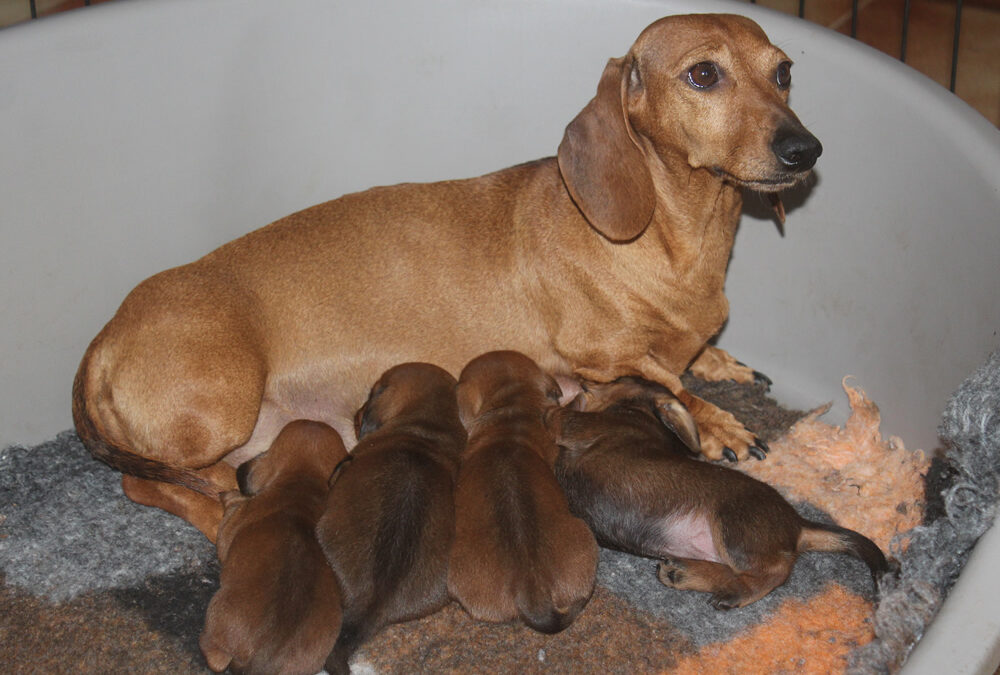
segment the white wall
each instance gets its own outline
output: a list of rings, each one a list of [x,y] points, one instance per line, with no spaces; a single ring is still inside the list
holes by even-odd
[[[949,393],[997,345],[1000,146],[996,130],[951,95],[894,61],[818,27],[744,4],[581,0],[522,0],[344,3],[313,0],[291,6],[266,0],[132,0],[103,5],[0,31],[0,307],[4,320],[0,341],[0,443],[38,441],[70,426],[68,391],[82,350],[133,285],[160,269],[189,261],[230,238],[305,206],[369,185],[472,175],[554,152],[566,123],[591,97],[606,57],[621,55],[647,22],[672,11],[731,9],[753,14],[795,61],[792,105],[825,145],[816,186],[802,207],[790,210],[784,238],[768,220],[747,217],[737,240],[728,286],[733,315],[720,343],[776,380],[776,392],[790,402],[809,406],[833,399],[844,412],[840,378],[852,373],[884,411],[884,431],[902,436],[909,446],[933,447],[939,413]]]

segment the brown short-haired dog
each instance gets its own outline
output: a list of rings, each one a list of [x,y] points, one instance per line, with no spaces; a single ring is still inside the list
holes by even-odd
[[[470,437],[463,459],[456,492],[456,531],[449,572],[449,591],[475,619],[506,621],[518,618],[534,629],[552,634],[568,626],[586,604],[593,590],[598,554],[595,538],[582,520],[572,516],[551,468],[558,451],[543,422],[546,409],[556,406],[561,392],[557,383],[526,356],[510,351],[489,353],[470,361],[460,376],[458,389],[459,409]]]
[[[774,488],[738,471],[692,458],[688,453],[698,453],[696,424],[683,405],[661,386],[629,376],[607,384],[589,384],[568,408],[554,410],[547,419],[561,449],[555,472],[574,512],[588,522],[602,545],[639,555],[660,559],[658,577],[666,586],[712,593],[711,604],[718,609],[740,607],[758,600],[787,579],[799,553],[806,551],[846,552],[866,562],[875,578],[889,569],[884,555],[872,541],[854,531],[803,519]]]
[[[752,381],[754,373],[708,341],[726,321],[725,276],[741,211],[743,187],[771,194],[805,180],[822,148],[788,107],[790,60],[753,21],[741,16],[700,14],[666,17],[645,28],[624,56],[610,60],[597,79],[595,96],[568,125],[557,155],[472,179],[378,188],[309,208],[231,242],[193,263],[158,274],[136,287],[88,348],[74,384],[73,413],[78,434],[95,457],[146,482],[124,481],[125,494],[189,518],[211,538],[220,515],[215,494],[230,487],[210,469],[221,462],[236,464],[263,451],[286,420],[300,418],[323,419],[349,438],[350,419],[381,372],[405,360],[430,361],[456,373],[470,358],[500,346],[526,353],[553,375],[601,381],[636,373],[667,386],[682,398],[698,421],[707,457],[747,457],[757,440],[732,415],[685,391],[679,377],[687,368],[707,379]]]
[[[296,420],[285,427],[267,452],[241,466],[238,472],[243,495],[235,491],[224,494],[226,512],[218,532],[217,547],[222,567],[220,588],[209,604],[199,645],[212,671],[220,672],[231,666],[236,672],[267,674],[315,673],[322,669],[325,659],[335,642],[342,622],[338,584],[315,538],[314,526],[322,513],[329,477],[339,462],[348,457],[338,433],[323,423]]]
[[[356,414],[355,423],[360,440],[347,461],[332,479],[324,514],[317,525],[316,534],[342,588],[343,620],[341,633],[325,665],[329,673],[348,673],[348,660],[359,646],[387,624],[423,617],[447,604],[447,565],[454,529],[454,483],[467,434],[459,419],[455,395],[455,379],[441,368],[425,363],[408,363],[389,369],[372,388],[368,401]]]

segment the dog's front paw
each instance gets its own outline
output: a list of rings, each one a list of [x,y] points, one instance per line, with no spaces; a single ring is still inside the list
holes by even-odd
[[[690,365],[688,371],[699,378],[708,381],[720,381],[731,380],[739,383],[759,385],[769,391],[772,381],[766,375],[747,366],[722,349],[708,345]]]
[[[760,440],[730,413],[685,391],[678,396],[694,417],[699,431],[702,455],[712,460],[726,460],[734,462],[752,457],[760,460],[765,458],[768,450],[767,444]]]

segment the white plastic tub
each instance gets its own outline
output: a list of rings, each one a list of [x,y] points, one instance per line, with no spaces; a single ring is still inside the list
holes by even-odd
[[[1000,132],[948,92],[886,56],[812,24],[740,3],[718,1],[480,0],[330,2],[326,0],[124,0],[0,31],[0,299],[5,323],[0,336],[0,444],[37,442],[71,426],[68,395],[74,370],[87,344],[135,283],[161,269],[192,260],[231,238],[305,206],[371,185],[470,176],[555,152],[564,126],[593,94],[605,59],[623,54],[644,25],[667,13],[732,10],[754,17],[795,62],[792,107],[824,144],[816,187],[789,214],[784,237],[764,215],[743,219],[726,285],[733,312],[719,344],[773,378],[778,397],[799,407],[837,401],[830,420],[841,422],[847,409],[839,382],[849,373],[883,409],[883,433],[901,436],[909,447],[935,448],[935,430],[947,397],[1000,341]],[[989,673],[996,664],[1000,587],[991,573],[1000,558],[1000,537],[993,529],[980,544],[943,612],[907,666],[907,673]]]

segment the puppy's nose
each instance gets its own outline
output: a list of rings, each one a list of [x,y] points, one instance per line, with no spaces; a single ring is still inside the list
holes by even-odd
[[[776,133],[771,145],[772,150],[779,161],[787,170],[798,172],[803,172],[811,169],[822,152],[822,146],[819,140],[803,128],[782,127]]]

